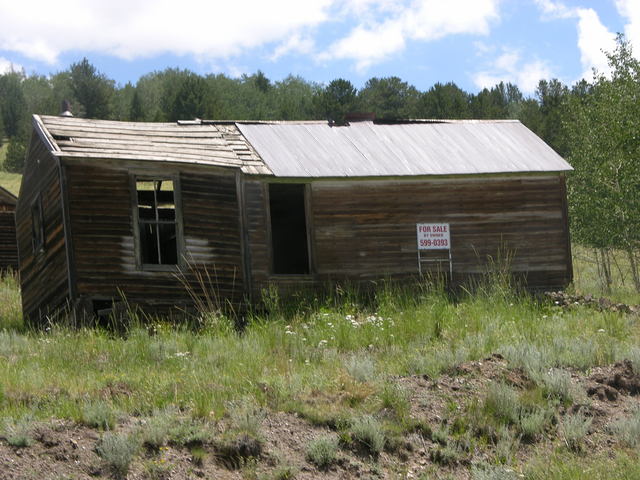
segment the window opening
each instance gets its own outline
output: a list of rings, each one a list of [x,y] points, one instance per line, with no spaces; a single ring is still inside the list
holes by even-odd
[[[44,249],[44,224],[42,202],[41,195],[38,195],[31,207],[32,231],[32,245],[34,254],[36,254]]]
[[[309,261],[305,206],[305,184],[270,184],[269,189],[273,267],[273,274],[309,274]]]
[[[140,257],[142,265],[174,265],[178,263],[177,244],[177,228],[174,189],[174,182],[170,180],[150,180],[136,179],[136,186],[139,229]]]

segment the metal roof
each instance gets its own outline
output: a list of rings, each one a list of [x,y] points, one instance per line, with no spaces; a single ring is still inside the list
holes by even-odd
[[[246,173],[271,175],[270,170],[246,141],[233,123],[203,124],[199,122],[167,123],[124,122],[86,119],[70,117],[34,115],[34,124],[45,137],[52,152],[58,156],[68,157],[137,160],[190,163],[239,168]]]
[[[530,172],[552,172],[572,170],[571,166],[537,136],[518,121],[458,121],[379,124],[367,121],[354,123],[348,126],[333,127],[325,123],[237,123],[238,127],[276,177],[350,177],[440,175]]]
[[[569,171],[572,167],[539,138],[518,121],[416,121],[405,123],[381,124],[368,121],[353,123],[349,126],[331,126],[324,122],[252,122],[192,121],[173,123],[118,122],[67,117],[34,115],[34,125],[54,155],[67,157],[157,161],[191,163],[237,168],[248,174],[273,175],[280,177],[364,177],[539,172]]]

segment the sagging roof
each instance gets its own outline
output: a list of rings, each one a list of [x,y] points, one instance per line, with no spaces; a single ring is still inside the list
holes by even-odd
[[[125,122],[85,119],[72,117],[34,115],[34,126],[42,130],[42,134],[47,138],[51,150],[55,155],[69,157],[158,161],[203,164],[239,168],[245,173],[271,175],[272,173],[243,137],[233,123],[203,124],[191,122],[180,123],[159,123]]]
[[[369,121],[355,122],[348,126],[331,126],[325,122],[309,121],[275,122],[238,122],[192,121],[173,123],[134,123],[47,116],[34,116],[34,123],[48,139],[52,152],[57,156],[142,160],[195,163],[237,168],[248,174],[303,178],[444,175],[567,171],[572,167],[539,138],[518,121],[413,121],[405,123],[382,124]]]

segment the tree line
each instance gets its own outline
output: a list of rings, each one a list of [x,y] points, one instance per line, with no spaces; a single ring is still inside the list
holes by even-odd
[[[502,82],[474,93],[466,92],[452,82],[435,84],[423,92],[395,76],[369,79],[359,90],[347,79],[338,78],[325,85],[291,75],[279,81],[272,81],[261,71],[233,79],[223,74],[200,75],[185,69],[169,68],[144,75],[134,84],[120,85],[98,70],[86,58],[51,76],[28,75],[18,70],[0,75],[0,140],[9,142],[4,168],[9,171],[21,172],[23,166],[32,113],[59,115],[62,101],[70,100],[74,116],[127,121],[175,121],[179,119],[296,120],[326,119],[341,124],[349,111],[373,112],[381,119],[423,118],[440,119],[518,119],[570,162],[576,170],[568,176],[569,206],[573,240],[597,250],[599,268],[606,288],[611,282],[611,248],[627,252],[636,289],[640,291],[638,269],[640,245],[640,74],[640,66],[624,37],[619,36],[616,51],[608,53],[612,77],[596,73],[591,81],[582,80],[569,87],[557,79],[540,79],[533,96],[527,96],[514,84]]]
[[[30,117],[32,113],[59,115],[62,100],[70,100],[74,116],[113,120],[162,122],[196,118],[250,120],[302,120],[325,119],[342,123],[347,112],[361,111],[375,112],[377,118],[490,119],[518,118],[562,153],[562,146],[555,134],[560,116],[558,110],[570,89],[557,80],[541,80],[533,98],[526,98],[516,85],[501,83],[473,94],[465,91],[452,82],[437,83],[424,92],[394,76],[369,79],[361,89],[356,89],[350,81],[338,78],[325,85],[308,81],[298,76],[291,75],[279,81],[272,81],[260,71],[234,79],[222,74],[200,75],[188,70],[169,68],[143,75],[134,86],[131,82],[121,86],[97,69],[85,58],[65,70],[49,76],[26,74],[20,71],[13,71],[0,75],[0,136],[9,139],[9,153],[5,168],[11,171],[21,171],[27,137],[30,131]]]

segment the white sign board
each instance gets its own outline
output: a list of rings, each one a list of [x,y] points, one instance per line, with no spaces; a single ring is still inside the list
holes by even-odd
[[[417,245],[419,250],[450,249],[450,231],[449,224],[439,223],[417,223]]]

